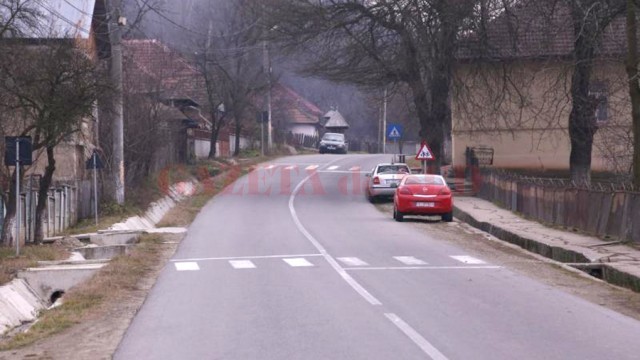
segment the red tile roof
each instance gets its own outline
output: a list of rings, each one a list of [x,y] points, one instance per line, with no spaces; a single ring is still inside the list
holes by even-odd
[[[123,45],[123,67],[124,81],[132,92],[159,92],[163,98],[189,98],[198,102],[205,98],[203,80],[199,72],[179,54],[157,40],[124,40]]]

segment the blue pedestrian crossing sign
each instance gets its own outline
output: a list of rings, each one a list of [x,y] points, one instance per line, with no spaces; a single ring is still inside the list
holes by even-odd
[[[402,125],[398,124],[387,124],[386,135],[387,133],[387,138],[392,139],[398,139],[402,137],[403,128]]]

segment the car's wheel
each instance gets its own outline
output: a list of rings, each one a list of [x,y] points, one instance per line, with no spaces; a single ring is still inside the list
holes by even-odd
[[[453,216],[452,212],[448,212],[450,213],[443,214],[442,217],[442,221],[447,222],[451,222],[453,220]]]
[[[367,196],[369,202],[373,204],[377,202],[377,197],[369,194]]]
[[[323,150],[319,150],[319,154],[324,154],[324,151]]]
[[[404,215],[401,212],[400,213],[394,205],[393,215],[394,219],[399,222],[402,222],[403,220]]]

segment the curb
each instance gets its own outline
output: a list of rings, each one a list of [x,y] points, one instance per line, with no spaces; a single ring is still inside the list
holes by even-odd
[[[580,252],[558,246],[554,246],[529,238],[525,238],[510,231],[490,223],[479,221],[468,213],[458,208],[454,205],[453,215],[460,220],[480,230],[490,234],[501,240],[515,245],[523,249],[547,258],[561,263],[567,266],[572,266],[569,264],[590,264],[599,266],[601,269],[601,280],[611,284],[627,288],[636,292],[640,292],[640,277],[624,269],[628,266],[639,265],[634,263],[630,264],[624,263],[605,263],[593,262],[586,256]]]

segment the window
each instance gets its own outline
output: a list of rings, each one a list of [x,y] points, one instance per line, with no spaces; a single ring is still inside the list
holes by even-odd
[[[594,118],[598,124],[605,123],[608,121],[608,90],[606,85],[602,82],[595,82],[591,84],[589,92],[589,96],[598,102],[595,108],[595,113]]]

